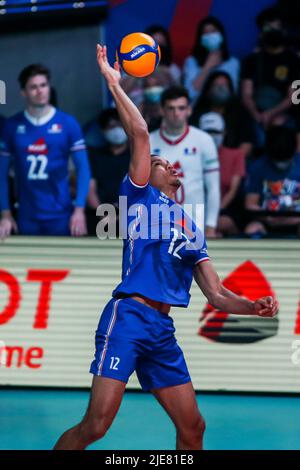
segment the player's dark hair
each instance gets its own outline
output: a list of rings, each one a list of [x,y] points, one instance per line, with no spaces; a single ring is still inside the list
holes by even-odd
[[[48,68],[41,64],[31,64],[23,69],[19,75],[18,79],[21,89],[24,89],[29,79],[37,75],[42,75],[46,76],[47,80],[49,81],[51,76],[50,71]]]
[[[167,29],[160,25],[155,24],[148,27],[145,31],[145,33],[151,36],[155,34],[155,33],[159,33],[164,36],[166,43],[165,47],[160,46],[162,50],[162,54],[160,62],[161,65],[171,66],[173,60],[172,47],[171,42],[170,35]]]
[[[162,93],[161,98],[161,106],[163,107],[167,101],[168,101],[184,97],[185,98],[190,102],[189,94],[188,93],[187,89],[181,86],[177,86],[175,85],[168,88]]]
[[[109,124],[112,121],[120,121],[120,118],[118,112],[116,108],[105,108],[100,114],[98,119],[99,127],[100,125],[101,129],[105,129]]]
[[[296,152],[297,146],[297,140],[296,131],[291,128],[283,126],[271,126],[266,133],[266,142],[265,147],[267,156],[274,161],[279,161],[290,160]]]
[[[256,23],[260,30],[261,29],[262,29],[265,24],[271,22],[279,20],[282,21],[282,16],[280,10],[275,6],[276,7],[271,7],[264,10],[260,12],[256,18]]]

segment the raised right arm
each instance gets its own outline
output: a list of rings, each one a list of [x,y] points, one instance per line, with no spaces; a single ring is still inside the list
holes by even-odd
[[[139,110],[125,93],[120,84],[121,77],[118,64],[116,61],[113,68],[108,64],[106,46],[101,47],[98,43],[97,48],[97,58],[100,70],[107,82],[110,91],[114,99],[122,124],[130,142],[131,154],[129,169],[129,175],[134,183],[141,186],[145,185],[149,181],[151,166],[149,135],[147,125]]]

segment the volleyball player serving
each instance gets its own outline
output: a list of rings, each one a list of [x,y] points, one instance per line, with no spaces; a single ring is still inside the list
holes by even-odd
[[[131,158],[129,170],[121,185],[120,195],[127,197],[128,208],[135,203],[137,208],[132,217],[127,214],[122,216],[129,229],[129,235],[124,239],[122,281],[113,292],[112,297],[103,310],[96,333],[96,352],[90,371],[94,375],[89,406],[82,421],[62,435],[54,449],[85,449],[88,445],[104,436],[112,423],[121,403],[127,381],[132,373],[136,372],[143,390],[151,392],[166,411],[176,427],[176,449],[193,450],[202,449],[205,424],[198,408],[194,390],[184,357],[174,335],[175,329],[169,312],[172,306],[187,307],[190,299],[189,292],[193,277],[208,300],[215,308],[232,314],[274,317],[278,310],[277,302],[271,297],[263,297],[253,302],[238,296],[223,286],[209,258],[204,237],[194,223],[174,201],[176,192],[180,185],[176,171],[166,159],[150,155],[149,135],[146,123],[138,110],[120,86],[120,74],[118,64],[111,68],[107,59],[106,47],[97,45],[97,56],[100,69],[114,98],[123,126],[131,143]],[[170,224],[165,224],[156,238],[150,236],[151,228],[162,220],[149,215],[154,204],[158,208],[162,205],[174,210],[174,218],[170,209]],[[148,212],[149,237],[136,237],[138,228],[145,211]]]

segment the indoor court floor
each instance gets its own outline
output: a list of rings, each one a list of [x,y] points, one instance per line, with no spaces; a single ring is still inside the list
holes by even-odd
[[[206,450],[300,450],[300,397],[294,397],[210,394],[197,394],[199,407],[206,421],[207,428],[204,442]],[[0,450],[47,450],[52,448],[60,434],[77,423],[85,412],[89,396],[87,391],[62,390],[0,389]],[[89,447],[89,449],[116,450],[173,450],[175,445],[175,429],[168,416],[151,394],[126,391],[120,410],[110,430],[102,440]]]

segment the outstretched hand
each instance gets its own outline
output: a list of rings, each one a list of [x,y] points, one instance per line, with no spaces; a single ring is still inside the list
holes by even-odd
[[[109,63],[107,57],[107,50],[106,46],[102,46],[99,44],[97,44],[97,59],[100,70],[105,79],[106,79],[108,86],[114,86],[118,84],[120,82],[121,78],[120,67],[118,63],[119,62],[115,62],[113,68]]]
[[[263,297],[255,301],[254,307],[255,309],[255,314],[262,317],[273,317],[278,313],[278,309],[279,307],[278,302],[271,297],[272,296],[266,296],[268,297]]]

